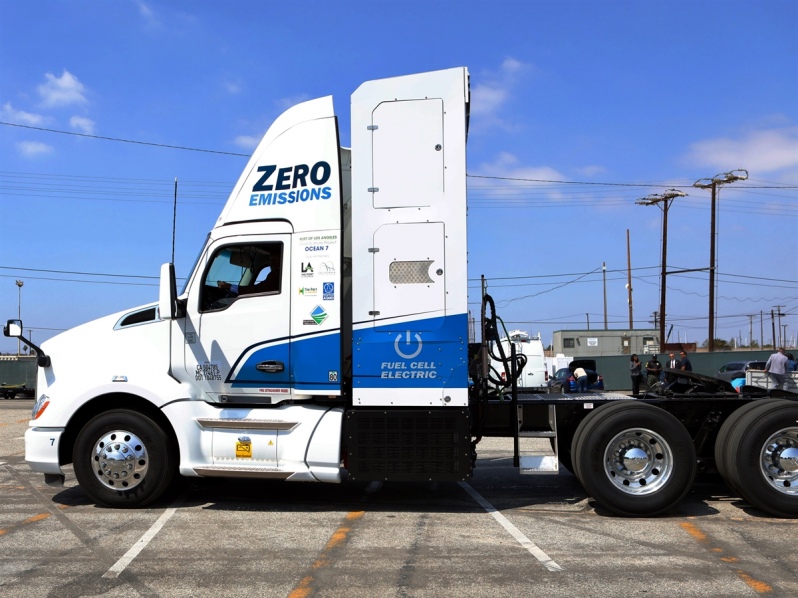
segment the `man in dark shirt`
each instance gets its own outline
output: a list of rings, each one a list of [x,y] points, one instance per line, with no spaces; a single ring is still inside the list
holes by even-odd
[[[660,382],[660,377],[662,369],[662,366],[658,359],[658,355],[653,355],[651,359],[646,363],[647,381],[649,388]]]
[[[681,351],[680,354],[679,369],[683,371],[692,372],[692,368],[691,363],[685,351]],[[686,383],[688,382],[686,378],[678,378],[679,383]]]

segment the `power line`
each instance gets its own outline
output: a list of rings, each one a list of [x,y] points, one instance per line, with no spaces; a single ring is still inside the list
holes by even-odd
[[[249,157],[251,154],[245,154],[180,146],[118,138],[100,136],[82,133],[45,128],[0,121],[0,125],[35,130],[45,132],[89,138],[155,147],[216,154],[243,157]]]

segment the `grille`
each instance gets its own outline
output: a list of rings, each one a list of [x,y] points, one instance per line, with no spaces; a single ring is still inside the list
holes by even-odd
[[[394,261],[389,266],[389,279],[392,284],[425,284],[434,283],[434,280],[429,277],[429,268],[433,261],[429,260],[427,261]]]

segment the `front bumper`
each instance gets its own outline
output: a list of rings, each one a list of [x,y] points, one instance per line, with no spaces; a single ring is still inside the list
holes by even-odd
[[[48,474],[64,475],[59,463],[59,444],[61,436],[64,432],[64,428],[40,428],[34,427],[28,429],[25,434],[25,458],[32,471]]]

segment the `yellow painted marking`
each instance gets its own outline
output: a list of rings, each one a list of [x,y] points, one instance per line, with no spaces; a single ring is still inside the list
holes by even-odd
[[[766,583],[755,579],[751,577],[742,571],[737,570],[737,575],[750,587],[755,591],[760,594],[765,593],[769,593],[773,591],[773,587]]]
[[[316,570],[326,567],[330,564],[330,552],[344,543],[345,543],[352,528],[347,525],[348,522],[355,521],[363,517],[365,513],[364,511],[353,511],[346,515],[345,520],[332,535],[326,544],[320,555],[310,568]],[[314,579],[312,575],[306,575],[289,594],[287,598],[307,598],[315,592],[312,586]]]
[[[0,536],[4,535],[9,532],[23,525],[34,523],[41,521],[50,517],[52,515],[49,513],[40,513],[26,519],[20,523],[14,524],[4,529],[0,529]],[[58,508],[66,508],[65,505]]]
[[[47,518],[50,517],[50,513],[41,513],[36,515],[35,515],[24,521],[23,520],[23,524],[33,523]]]
[[[708,541],[707,536],[693,524],[686,522],[684,522],[679,525],[695,539],[700,542],[704,543]]]
[[[734,571],[738,576],[743,581],[756,592],[761,594],[773,592],[773,587],[765,582],[755,579],[741,570]],[[709,538],[699,528],[689,522],[684,522],[679,525],[697,541],[704,544],[708,544]],[[734,556],[720,556],[720,561],[727,563],[734,563],[739,562],[739,558]],[[717,554],[724,552],[723,548],[713,547],[710,551]]]

